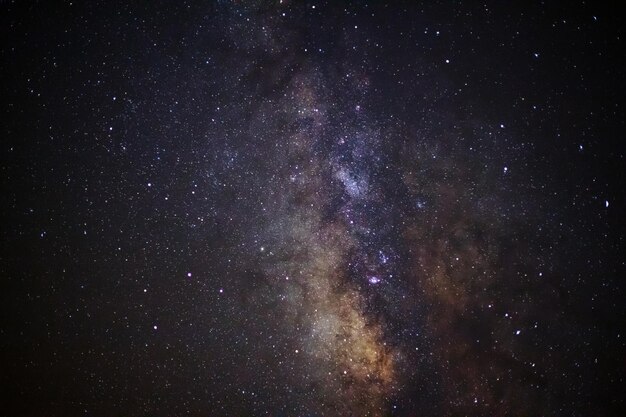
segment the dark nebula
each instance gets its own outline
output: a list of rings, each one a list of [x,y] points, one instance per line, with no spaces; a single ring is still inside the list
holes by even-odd
[[[0,1],[2,84],[1,208],[0,416],[626,416],[626,280],[624,233],[625,66],[624,21],[618,11],[597,2],[426,2],[260,1],[41,2]]]

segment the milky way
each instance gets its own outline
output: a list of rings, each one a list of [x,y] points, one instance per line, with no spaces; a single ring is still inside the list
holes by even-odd
[[[624,58],[622,29],[612,11],[582,4],[403,4],[281,1],[259,2],[159,2],[143,6],[106,3],[50,5],[9,2],[2,5],[3,118],[2,171],[2,392],[2,415],[258,416],[555,416],[624,415],[625,332],[623,212]]]

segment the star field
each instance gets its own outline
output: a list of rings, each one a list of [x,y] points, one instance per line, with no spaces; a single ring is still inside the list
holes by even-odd
[[[0,268],[1,414],[17,416],[624,416],[626,321],[624,252],[624,32],[617,12],[598,3],[575,3],[305,2],[283,1],[154,2],[130,5],[96,1],[55,4],[8,1],[1,4],[2,107]]]

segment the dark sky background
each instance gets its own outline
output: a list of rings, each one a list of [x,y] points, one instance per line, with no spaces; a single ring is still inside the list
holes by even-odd
[[[626,412],[626,282],[624,231],[625,52],[623,19],[617,9],[597,2],[360,2],[224,1],[210,2],[0,1],[1,128],[0,329],[0,415],[22,416],[625,416]]]

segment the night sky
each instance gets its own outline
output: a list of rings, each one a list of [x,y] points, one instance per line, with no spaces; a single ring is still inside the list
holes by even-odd
[[[62,2],[0,1],[1,128],[0,325],[0,416],[626,416],[625,117],[626,72],[623,18],[616,9],[593,2],[446,2],[238,1]]]

